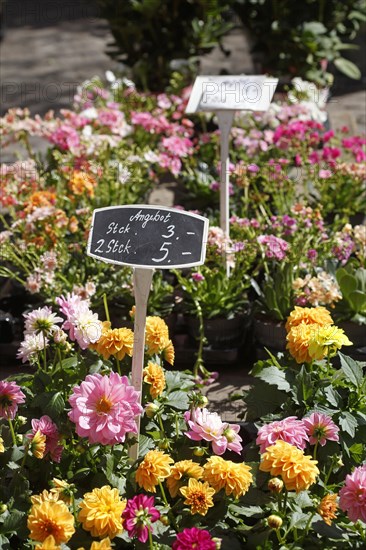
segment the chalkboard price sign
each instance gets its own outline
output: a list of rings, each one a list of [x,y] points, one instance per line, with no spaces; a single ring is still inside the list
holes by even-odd
[[[165,269],[196,266],[204,263],[208,228],[208,220],[201,216],[166,207],[140,205],[107,207],[94,210],[87,251],[88,255],[106,262],[110,263],[142,268],[154,268]]]

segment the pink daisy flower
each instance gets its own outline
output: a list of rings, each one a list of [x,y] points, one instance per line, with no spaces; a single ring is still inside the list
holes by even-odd
[[[339,492],[339,506],[348,516],[351,521],[354,522],[361,520],[366,524],[366,464],[355,469],[352,474],[346,476],[345,484]]]
[[[51,460],[55,462],[60,462],[61,456],[63,450],[63,446],[59,444],[60,436],[57,425],[55,424],[49,416],[45,415],[38,419],[32,419],[31,423],[32,425],[32,432],[26,435],[28,439],[32,440],[37,431],[41,432],[41,434],[46,436],[46,444],[44,456],[48,455]]]
[[[204,550],[214,550],[217,548],[216,543],[211,537],[210,533],[206,530],[194,527],[190,528],[185,528],[182,532],[177,534],[177,538],[172,545],[172,550],[191,550],[195,549]]]
[[[131,538],[137,537],[140,542],[146,543],[149,534],[152,530],[152,523],[156,522],[160,517],[160,513],[154,506],[154,496],[149,497],[143,494],[139,494],[128,500],[125,508],[122,514],[124,528],[127,530],[128,534]]]
[[[241,443],[242,439],[239,435],[240,426],[234,424],[224,423],[216,412],[210,412],[205,408],[202,409],[198,408],[192,412],[188,411],[183,415],[190,429],[185,435],[193,441],[199,441],[203,440],[211,442],[214,454],[220,455],[224,454],[226,450],[231,450],[240,454],[242,447]]]
[[[338,435],[339,429],[329,416],[322,413],[315,412],[308,417],[303,418],[302,422],[309,437],[309,441],[311,445],[315,445],[318,441],[322,447],[325,445],[327,440],[339,442],[339,437]]]
[[[0,381],[0,418],[4,418],[12,420],[15,418],[18,409],[18,405],[25,402],[25,396],[18,385],[14,382]]]
[[[280,421],[275,421],[260,428],[257,435],[256,444],[260,446],[260,454],[264,453],[268,447],[274,444],[279,439],[284,441],[301,449],[304,449],[308,440],[308,436],[303,422],[294,416],[292,416]]]
[[[79,436],[88,438],[90,443],[100,443],[104,445],[112,445],[124,442],[127,432],[137,433],[136,416],[142,413],[142,408],[139,402],[139,393],[129,383],[128,378],[112,372],[109,376],[98,374],[88,375],[80,385],[74,387],[73,392],[69,399],[72,409],[69,413],[70,420],[76,424],[76,431]]]

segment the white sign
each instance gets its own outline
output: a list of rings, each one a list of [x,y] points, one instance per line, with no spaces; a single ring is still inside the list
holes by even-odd
[[[187,113],[193,113],[199,111],[236,110],[266,111],[271,103],[278,81],[278,79],[262,75],[225,75],[223,76],[200,76],[196,78],[186,110]]]

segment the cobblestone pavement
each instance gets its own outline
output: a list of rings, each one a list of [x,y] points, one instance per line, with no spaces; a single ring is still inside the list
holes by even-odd
[[[59,2],[48,0],[13,0],[5,3],[3,39],[1,45],[1,100],[2,112],[13,106],[29,107],[32,114],[43,114],[50,109],[57,111],[61,108],[70,106],[78,84],[95,75],[103,77],[107,69],[115,71],[117,67],[104,52],[111,37],[106,22],[98,18],[97,10],[93,2],[86,3],[79,0]],[[208,388],[208,395],[213,407],[217,408],[226,421],[237,421],[243,406],[243,401],[230,401],[230,396],[239,393],[251,383],[246,368],[235,367],[222,370],[219,380]],[[201,74],[218,74],[223,71],[229,74],[253,73],[248,43],[243,40],[239,31],[234,31],[225,39],[224,48],[232,52],[228,57],[218,48],[202,59]],[[349,126],[353,132],[364,132],[366,120],[365,108],[366,102],[366,91],[362,90],[332,97],[328,107],[332,127]],[[152,202],[160,204],[173,204],[173,195],[171,190],[166,189],[152,197]],[[1,160],[8,162],[13,160],[17,148],[4,152]],[[5,364],[0,370],[0,378],[6,376],[14,370]],[[40,150],[46,146],[39,141],[35,146]]]

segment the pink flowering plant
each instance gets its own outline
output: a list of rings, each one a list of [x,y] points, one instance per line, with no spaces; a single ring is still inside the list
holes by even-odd
[[[106,532],[116,548],[140,548],[142,543],[151,549],[170,547],[180,548],[202,542],[203,548],[213,548],[226,536],[224,527],[217,528],[217,515],[214,510],[213,489],[202,479],[205,463],[212,457],[241,456],[242,446],[239,425],[224,422],[217,413],[206,408],[208,402],[191,373],[173,371],[174,349],[170,340],[164,340],[153,350],[148,347],[166,337],[168,328],[160,318],[150,317],[153,327],[160,326],[161,334],[147,331],[142,394],[131,383],[131,356],[133,352],[133,333],[127,326],[115,329],[91,308],[90,302],[76,294],[69,293],[56,298],[54,307],[47,306],[26,312],[24,338],[17,354],[24,371],[0,383],[0,542],[4,548],[40,546],[58,540],[59,526],[52,523],[52,508],[62,508],[72,525],[66,543],[70,550],[101,544]],[[197,514],[194,507],[201,501],[183,497],[179,488],[190,490],[190,471],[207,501]],[[220,517],[230,519],[229,506],[234,506],[237,497],[227,496],[217,490],[214,503],[224,506]],[[31,517],[45,509],[48,532],[32,528]],[[92,494],[97,515],[86,522],[83,515],[89,503]],[[135,463],[128,455],[138,436],[139,456]],[[112,504],[103,501],[107,494],[118,500]],[[107,517],[102,529],[98,517]],[[118,518],[113,506],[118,506],[120,510]],[[110,317],[106,304],[105,317]],[[51,531],[53,539],[46,540]]]

